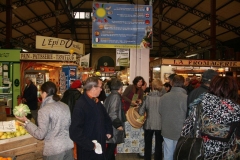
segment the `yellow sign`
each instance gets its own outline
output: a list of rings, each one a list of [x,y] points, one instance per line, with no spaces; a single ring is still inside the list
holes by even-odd
[[[36,36],[36,48],[39,49],[51,50],[64,51],[69,53],[70,51],[71,50],[72,50],[77,53],[80,54],[84,55],[85,53],[85,45],[81,43],[73,41],[73,40],[62,39],[58,38],[50,37],[40,36]]]
[[[171,65],[188,66],[200,66],[204,67],[202,66],[217,67],[240,67],[240,61],[222,61],[208,60],[204,60],[188,59],[190,60],[182,59],[162,59],[162,65]]]
[[[48,61],[76,61],[76,55],[74,54],[59,54],[43,53],[21,53],[20,56],[20,60],[26,60],[37,61],[41,60]]]

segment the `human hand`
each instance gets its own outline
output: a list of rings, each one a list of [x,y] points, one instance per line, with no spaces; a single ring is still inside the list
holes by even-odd
[[[106,134],[107,138],[110,139],[111,138],[111,134]]]
[[[133,106],[137,106],[138,104],[137,105],[136,101],[132,101],[131,103]]]
[[[140,99],[138,99],[136,100],[137,104],[141,104],[142,102],[142,100]]]
[[[123,127],[121,126],[117,128],[117,129],[122,131],[123,129]]]
[[[26,121],[28,120],[26,116],[21,117],[15,116],[15,117],[21,121],[25,122]]]

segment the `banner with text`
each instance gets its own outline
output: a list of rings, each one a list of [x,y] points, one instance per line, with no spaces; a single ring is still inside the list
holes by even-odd
[[[74,54],[60,54],[44,53],[21,53],[20,56],[20,60],[24,60],[39,61],[76,61],[76,55]]]
[[[116,49],[116,66],[129,66],[129,49]]]
[[[240,61],[225,61],[209,60],[204,60],[188,59],[190,60],[182,59],[162,59],[162,65],[172,65],[189,66],[204,66],[221,67],[240,67]]]
[[[80,54],[85,54],[85,48],[84,44],[77,42],[74,41],[69,39],[69,40],[57,38],[51,37],[40,36],[36,36],[36,48],[38,49],[51,50],[62,51],[72,53],[74,52]]]
[[[152,41],[153,37],[152,30],[152,6],[148,5],[123,4],[100,3],[97,2],[93,3],[92,32],[92,47],[95,48],[145,48],[149,49],[152,48]]]

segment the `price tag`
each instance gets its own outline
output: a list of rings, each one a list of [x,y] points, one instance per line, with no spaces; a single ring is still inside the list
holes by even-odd
[[[0,132],[15,132],[16,131],[15,120],[11,120],[13,121],[0,121]]]

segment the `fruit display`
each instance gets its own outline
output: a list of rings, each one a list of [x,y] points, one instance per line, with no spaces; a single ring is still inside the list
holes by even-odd
[[[0,155],[0,160],[14,160],[10,157],[1,157]]]
[[[18,137],[23,135],[28,134],[28,133],[24,127],[22,126],[17,122],[15,122],[16,131],[14,132],[1,132],[0,130],[0,140],[7,139],[15,137]]]
[[[31,113],[29,107],[25,104],[21,104],[23,103],[19,104],[19,105],[14,107],[13,112],[14,115],[20,117],[26,116],[26,115]]]

